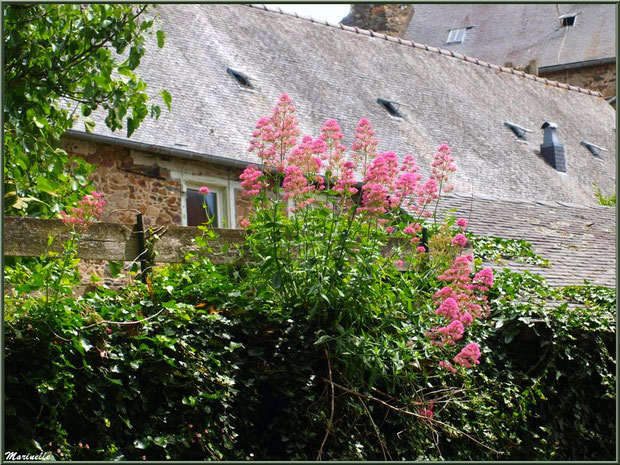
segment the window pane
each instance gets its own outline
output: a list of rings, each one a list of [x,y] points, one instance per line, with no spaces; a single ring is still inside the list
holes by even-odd
[[[214,217],[212,224],[213,227],[218,227],[219,221],[217,207],[217,193],[213,192],[207,195],[203,195],[199,194],[198,190],[192,189],[186,189],[186,201],[187,223],[188,226],[197,226],[206,222],[207,220],[207,216],[203,205],[203,201],[206,205],[209,213],[209,217]]]

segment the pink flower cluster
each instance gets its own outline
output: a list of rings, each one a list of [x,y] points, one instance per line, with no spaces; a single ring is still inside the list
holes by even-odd
[[[240,176],[241,181],[241,185],[243,189],[243,195],[251,197],[258,195],[263,187],[267,184],[258,180],[264,174],[258,169],[255,166],[249,165]]]
[[[62,221],[66,224],[71,225],[75,230],[86,231],[90,225],[95,221],[98,221],[103,213],[103,208],[106,203],[103,198],[103,194],[93,190],[91,193],[86,195],[78,202],[77,207],[72,208],[70,213],[65,212],[61,212]]]
[[[354,162],[362,167],[363,172],[366,172],[369,162],[377,156],[377,151],[378,141],[374,137],[375,133],[370,124],[369,119],[364,118],[360,120],[356,129],[355,140],[352,145],[353,156]]]
[[[457,245],[462,248],[466,246],[467,240],[465,235],[461,233],[457,233],[451,241],[452,244]]]
[[[348,160],[346,156],[347,147],[341,143],[344,137],[337,121],[329,118],[323,125],[317,140],[307,135],[297,144],[300,133],[294,107],[289,96],[283,93],[279,99],[270,117],[258,119],[248,151],[256,153],[269,172],[274,169],[284,175],[283,185],[285,198],[295,200],[298,209],[313,202],[315,193],[324,189],[327,183],[336,192],[341,194],[344,202],[351,202],[350,197],[358,193],[356,174],[362,172],[364,183],[359,211],[376,216],[400,208],[408,209],[420,217],[432,216],[426,209],[431,202],[438,200],[442,188],[447,185],[450,174],[456,169],[448,145],[442,144],[438,149],[433,162],[431,177],[423,182],[413,155],[406,155],[400,165],[398,157],[394,152],[377,153],[378,142],[374,137],[375,133],[367,118],[359,121],[351,148],[351,154]],[[241,176],[245,195],[256,196],[266,184],[258,179],[264,174],[256,168],[247,168]]]
[[[454,163],[454,159],[451,155],[451,151],[448,145],[444,143],[439,146],[432,164],[432,173],[431,178],[436,180],[438,183],[443,185],[443,191],[447,193],[451,192],[454,188],[454,186],[448,183],[450,175],[453,172],[457,169]]]
[[[476,343],[468,343],[454,358],[454,362],[464,367],[470,367],[474,364],[480,364],[479,359],[481,355],[479,347]]]
[[[428,406],[429,407],[421,407],[418,409],[418,413],[422,416],[429,420],[432,420],[434,416],[434,410],[433,412],[434,405],[432,401],[431,401]]]
[[[484,318],[488,313],[488,302],[485,294],[493,284],[493,274],[491,269],[486,268],[478,272],[472,279],[470,275],[470,271],[474,256],[467,255],[457,257],[450,268],[437,279],[449,284],[432,295],[437,307],[435,314],[447,321],[447,325],[433,328],[426,334],[431,338],[431,343],[440,346],[455,345],[456,341],[462,339],[465,329],[472,324],[475,318]],[[480,351],[478,345],[470,342],[453,360],[455,364],[465,367],[469,367],[479,363]],[[442,361],[439,366],[450,371],[457,371],[448,361]]]
[[[463,218],[460,218],[456,220],[456,224],[461,230],[465,230],[467,228],[468,222],[467,220]]]
[[[281,94],[270,118],[260,118],[255,127],[249,149],[250,152],[255,152],[267,167],[274,167],[279,171],[284,172],[285,164],[285,157],[288,151],[297,144],[297,138],[300,133],[298,126],[298,121],[295,115],[296,110],[290,98],[287,94]]]

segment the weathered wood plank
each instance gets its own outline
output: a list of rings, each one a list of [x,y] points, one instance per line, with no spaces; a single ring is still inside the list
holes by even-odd
[[[234,245],[243,243],[245,230],[213,229],[219,237],[208,244],[214,253],[207,253],[195,245],[194,238],[202,233],[197,227],[168,226],[163,228],[155,227],[155,231],[159,237],[154,246],[156,263],[168,263],[183,262],[186,252],[194,252],[208,256],[216,263],[227,263],[239,258],[239,251]],[[36,257],[53,252],[63,252],[63,243],[70,238],[70,228],[60,220],[13,217],[4,217],[4,256]],[[133,261],[138,255],[138,245],[137,234],[134,226],[118,223],[95,223],[83,234],[78,243],[77,256],[83,259]],[[52,245],[48,247],[48,236],[55,238]]]

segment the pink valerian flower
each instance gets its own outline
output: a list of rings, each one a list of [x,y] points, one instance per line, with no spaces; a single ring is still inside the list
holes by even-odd
[[[453,358],[454,362],[464,367],[470,367],[474,364],[480,364],[479,359],[481,355],[479,347],[476,343],[469,343]]]
[[[256,152],[266,166],[273,166],[280,171],[284,171],[284,163],[287,152],[296,145],[300,132],[298,128],[298,120],[294,115],[296,110],[287,94],[281,94],[270,118],[262,118],[257,122],[249,150],[251,152]]]
[[[379,183],[384,185],[391,191],[395,179],[398,172],[398,156],[393,152],[384,152],[372,160],[371,164],[366,171],[364,182],[369,183]]]
[[[86,231],[92,222],[100,220],[106,202],[103,198],[103,194],[93,190],[91,193],[86,195],[78,202],[77,207],[72,207],[70,213],[62,211],[61,215],[63,223],[72,226],[75,230]]]
[[[426,253],[426,248],[422,246],[420,246],[416,248],[416,252],[420,254]]]
[[[442,302],[435,312],[438,315],[443,315],[451,320],[457,320],[460,315],[460,311],[459,306],[456,300],[452,297],[448,297],[447,299]]]
[[[446,281],[449,285],[436,292],[432,297],[438,307],[435,313],[451,322],[444,328],[448,328],[454,323],[454,328],[465,328],[471,325],[475,318],[484,318],[488,313],[489,309],[486,295],[480,293],[488,291],[493,282],[492,271],[488,268],[481,271],[472,279],[470,275],[470,267],[473,261],[473,255],[465,255],[456,258],[450,268],[437,278],[442,281]],[[453,360],[463,366],[470,366],[479,357],[479,346],[470,344]],[[443,345],[451,343],[444,337],[448,331],[440,328],[433,328],[428,334],[431,339],[431,343]],[[473,356],[477,355],[468,362],[468,354]]]
[[[450,362],[444,361],[440,361],[439,364],[439,366],[453,373],[457,373],[457,369],[453,367],[453,366]]]
[[[297,197],[301,196],[306,193],[315,190],[315,187],[308,185],[308,180],[297,166],[291,165],[286,169],[286,173],[283,182],[284,193],[283,198],[285,199]]]
[[[445,281],[451,283],[453,288],[466,289],[468,284],[472,281],[469,275],[470,271],[470,265],[473,260],[473,256],[469,255],[464,256],[460,256],[456,258],[451,267],[438,277],[439,280]]]
[[[398,259],[394,261],[394,265],[397,267],[403,267],[404,265],[404,261],[400,259]]]
[[[436,180],[431,178],[426,181],[423,185],[419,185],[417,192],[418,197],[417,200],[417,204],[414,208],[414,211],[419,214],[426,217],[431,216],[431,212],[426,212],[425,209],[430,203],[438,199],[439,199],[439,185]]]
[[[348,161],[342,164],[342,171],[340,175],[334,188],[335,191],[344,194],[354,195],[358,192],[358,188],[352,187],[356,184],[355,175],[355,166],[352,162]]]
[[[244,229],[250,227],[251,223],[248,219],[244,218],[239,221],[239,225]]]
[[[458,320],[451,321],[451,323],[444,327],[439,327],[433,328],[427,333],[431,339],[431,344],[437,345],[442,347],[446,345],[455,345],[455,342],[463,337],[464,329],[464,325]]]
[[[473,322],[473,318],[472,314],[468,313],[464,313],[459,317],[459,321],[465,326],[463,327],[467,327]]]
[[[412,236],[418,233],[422,230],[422,226],[418,223],[411,223],[403,229],[403,233],[407,234]]]
[[[243,191],[243,195],[251,197],[259,194],[262,188],[266,186],[266,182],[260,182],[259,179],[263,175],[262,171],[261,171],[254,166],[249,165],[240,176],[241,184]]]
[[[467,220],[463,218],[460,218],[456,220],[456,224],[461,230],[465,230],[467,228],[468,222]]]
[[[385,213],[389,205],[387,188],[381,184],[377,183],[368,183],[363,185],[362,190],[362,203],[363,207],[359,208],[358,211],[367,211],[371,213]]]
[[[486,291],[493,286],[493,272],[491,268],[484,268],[475,275],[473,279],[473,283],[478,285],[480,290]]]
[[[395,228],[391,226],[389,226],[385,228],[386,233],[391,234],[393,234],[395,230]]]
[[[408,204],[412,204],[413,200],[413,196],[417,193],[418,183],[421,179],[423,177],[419,174],[407,171],[397,177],[394,183],[395,197],[401,200],[409,199]]]
[[[318,172],[322,166],[321,155],[328,149],[323,140],[319,139],[315,140],[310,136],[304,136],[301,143],[290,152],[287,159],[288,165],[296,165],[304,175]]]
[[[356,164],[361,164],[361,169],[366,172],[369,162],[377,156],[377,151],[378,141],[373,137],[375,134],[368,119],[364,118],[358,123],[353,143],[351,147],[353,154],[353,158]]]
[[[326,170],[335,175],[339,172],[343,162],[343,155],[346,150],[346,146],[342,145],[340,141],[344,138],[340,127],[337,121],[333,119],[328,119],[323,125],[321,129],[319,138],[325,143],[326,148],[321,157],[323,161],[327,161]]]
[[[455,299],[456,298],[456,294],[450,286],[445,286],[440,290],[435,293],[432,297],[435,300],[442,300],[442,301],[449,298]]]
[[[208,187],[204,186],[203,186],[201,187],[200,187],[198,192],[202,195],[206,195],[210,194],[210,191]]]
[[[418,409],[418,413],[422,416],[429,420],[432,420],[434,416],[434,412],[433,409],[434,405],[432,402],[427,406],[429,407],[421,407]]]
[[[436,180],[440,184],[442,184],[442,190],[447,193],[454,189],[453,185],[448,184],[449,178],[452,172],[456,171],[456,167],[454,164],[454,159],[451,155],[450,147],[444,143],[439,146],[435,155],[434,160],[432,163],[432,171],[431,178]]]
[[[451,243],[460,247],[463,248],[466,246],[467,240],[466,236],[461,233],[460,233],[456,235],[455,235],[453,239],[452,238]]]

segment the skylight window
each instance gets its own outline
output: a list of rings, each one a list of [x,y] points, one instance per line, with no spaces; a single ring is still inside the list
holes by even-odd
[[[582,145],[588,149],[596,159],[603,160],[603,158],[601,154],[602,151],[607,151],[607,149],[598,146],[588,142],[582,139],[581,144]]]
[[[400,104],[385,99],[379,98],[378,97],[377,102],[385,108],[391,116],[398,118],[403,118],[403,116],[400,112],[399,110]]]
[[[577,13],[570,13],[572,14],[568,14],[560,16],[559,18],[561,22],[561,26],[564,27],[574,27],[576,23],[576,21]]]
[[[527,140],[526,135],[526,133],[530,132],[534,132],[533,131],[519,126],[513,123],[508,122],[504,122],[504,125],[510,129],[517,137],[518,139],[523,140]]]
[[[461,43],[464,41],[467,29],[470,29],[465,27],[464,28],[450,29],[446,44],[447,43]]]
[[[247,89],[252,89],[254,88],[250,81],[249,77],[243,73],[232,69],[231,68],[227,68],[227,72],[231,75],[242,88]]]

